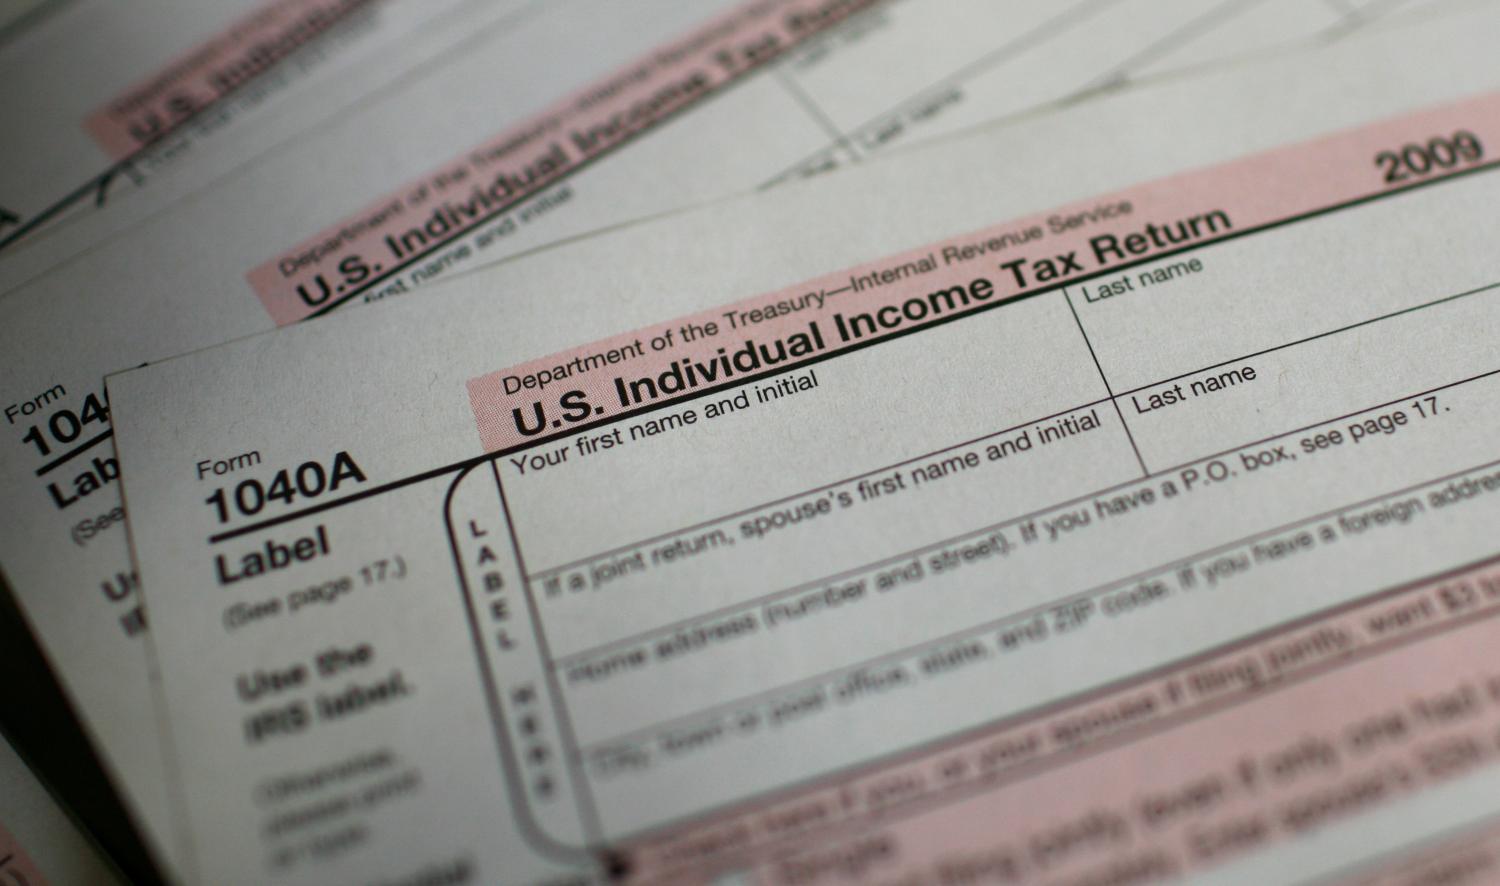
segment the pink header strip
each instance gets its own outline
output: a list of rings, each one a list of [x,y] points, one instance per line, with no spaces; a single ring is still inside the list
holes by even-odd
[[[327,310],[401,267],[504,212],[591,161],[625,145],[673,115],[704,100],[878,0],[753,0],[564,100],[308,238],[247,272],[246,278],[275,323],[286,326]]]
[[[91,136],[113,159],[123,159],[185,124],[191,117],[219,101],[374,0],[273,0],[131,89],[89,115],[83,124]]]
[[[647,837],[619,849],[630,864],[631,883],[700,882],[729,870],[753,871],[757,883],[946,882],[939,872],[969,870],[976,877],[951,882],[1021,882],[1098,877],[1110,869],[1140,868],[1142,882],[1203,870],[1377,807],[1500,758],[1500,668],[1491,652],[1500,640],[1500,565],[1494,561],[1370,596],[1339,608],[1200,655],[1178,665],[819,785]],[[1077,723],[1112,723],[1116,726],[1078,733]],[[888,802],[893,784],[910,788]]]
[[[529,446],[749,379],[786,371],[844,350],[948,320],[1010,300],[1372,196],[1490,165],[1485,146],[1500,150],[1500,93],[1494,93],[1152,182],[908,251],[653,327],[626,333],[469,380],[467,387],[484,451],[496,452]],[[1388,183],[1377,153],[1430,144],[1443,139],[1445,164],[1398,183]],[[1079,225],[1055,233],[1050,218],[1078,218]]]

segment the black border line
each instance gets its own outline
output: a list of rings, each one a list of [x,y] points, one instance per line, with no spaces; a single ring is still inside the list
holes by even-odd
[[[39,477],[44,475],[88,450],[107,439],[113,437],[113,429],[110,428],[46,463],[35,470],[34,474]]]
[[[506,792],[520,836],[543,856],[564,863],[577,863],[582,860],[593,861],[592,856],[584,849],[570,846],[552,838],[534,817],[525,801],[525,784],[494,676],[495,669],[490,662],[486,639],[475,611],[466,568],[453,521],[452,504],[457,491],[476,466],[470,466],[459,473],[450,485],[444,500],[443,517],[463,605],[469,622],[471,637],[478,655],[479,676],[497,739],[502,776],[513,788]]]
[[[490,462],[491,470],[521,584],[521,588],[533,627],[533,637],[541,663],[542,678],[552,699],[561,740],[566,748],[567,758],[564,764],[568,768],[571,785],[586,840],[590,846],[601,842],[603,830],[591,782],[582,764],[580,748],[567,699],[558,680],[543,619],[532,589],[497,463]]]

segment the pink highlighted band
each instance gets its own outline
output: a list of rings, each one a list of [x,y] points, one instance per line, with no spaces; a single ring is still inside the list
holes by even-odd
[[[1023,714],[890,762],[646,837],[620,849],[635,883],[701,882],[726,871],[751,872],[761,884],[838,884],[858,882],[1145,882],[1200,871],[1311,833],[1500,760],[1500,667],[1492,654],[1500,636],[1500,565],[1492,561],[1373,595],[1033,713]],[[1401,883],[1401,870],[1428,870],[1438,852],[1362,875],[1361,882]],[[1492,833],[1465,848],[1494,845]]]
[[[344,19],[378,0],[272,0],[139,84],[90,114],[83,125],[92,137],[114,159],[123,159],[175,130],[194,115],[217,102]]]
[[[482,444],[487,453],[525,447],[757,377],[783,372],[842,350],[900,334],[1076,280],[1245,233],[1390,191],[1475,169],[1493,161],[1484,151],[1500,145],[1500,92],[1163,179],[908,251],[653,327],[630,332],[471,379],[466,385]],[[1377,153],[1430,142],[1436,137],[1456,146],[1449,164],[1393,185],[1374,161]],[[1050,216],[1089,216],[1096,220],[1058,234],[1048,228]],[[695,340],[684,342],[687,327],[694,327]],[[735,313],[737,327],[731,329],[726,314]]]
[[[704,100],[871,4],[876,0],[753,0],[512,128],[322,230],[249,271],[245,277],[275,323],[285,325],[311,317],[338,304],[413,261],[508,210],[591,161],[625,145],[673,115]]]

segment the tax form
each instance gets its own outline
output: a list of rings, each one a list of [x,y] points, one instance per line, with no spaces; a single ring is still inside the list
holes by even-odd
[[[114,205],[191,156],[200,176],[224,173],[280,141],[302,132],[333,112],[382,89],[478,29],[501,25],[522,6],[517,2],[480,4],[451,0],[418,3],[399,0],[214,0],[189,4],[154,2],[124,4],[84,0],[38,4],[0,36],[0,116],[6,120],[6,138],[0,142],[0,256],[7,257],[23,243]]]
[[[1330,6],[1269,0],[1258,4],[1099,0],[1052,4],[912,0],[883,4],[847,0],[690,4],[563,2],[489,30],[362,106],[155,213],[137,219],[131,206],[156,205],[150,191],[21,250],[13,260],[30,270],[29,282],[0,299],[0,351],[13,356],[0,388],[7,444],[0,459],[0,488],[13,507],[0,510],[0,566],[103,756],[158,845],[166,845],[167,809],[157,724],[139,640],[145,625],[125,542],[103,374],[423,286],[450,273],[595,230],[882,153],[890,147],[1040,106],[1123,75],[1155,73],[1324,32],[1349,20]],[[58,239],[79,250],[56,264],[26,262]],[[452,107],[495,109],[494,113],[453,114]]]
[[[595,17],[596,2],[415,4],[409,0],[285,0],[237,6],[250,26],[220,27],[187,57],[196,64],[166,65],[159,77],[84,68],[92,90],[53,108],[0,149],[10,153],[0,195],[10,221],[0,221],[0,290],[7,290],[112,237],[125,234],[246,162],[258,169],[207,198],[216,226],[236,222],[233,207],[254,206],[251,248],[212,268],[229,280],[264,262],[277,264],[323,228],[337,228],[410,192],[417,178],[454,185],[453,173],[472,160],[462,191],[497,171],[502,149],[538,120],[578,114],[557,100],[627,69],[647,77],[613,100],[623,107],[684,69],[668,55],[654,71],[639,67],[646,56],[725,10],[775,9],[762,3],[641,4]],[[1225,0],[1211,4],[1153,0],[1075,0],[1058,4],[897,1],[822,4],[838,15],[806,17],[780,48],[797,50],[774,65],[743,64],[709,90],[721,111],[671,128],[703,150],[673,149],[674,181],[694,201],[856,161],[892,147],[1036,108],[1073,95],[1295,45],[1316,45],[1374,25],[1392,24],[1466,5],[1458,0],[1344,5],[1283,0]],[[74,79],[78,56],[105,51],[95,44],[120,30],[86,4],[37,47],[0,55],[16,102]],[[617,221],[674,207],[679,190],[631,196],[630,204],[568,213]],[[247,50],[265,44],[288,51],[204,95]],[[178,244],[203,217],[189,208],[181,224],[161,228],[152,240]],[[102,4],[139,30],[158,11]],[[230,10],[195,6],[194,17],[166,16],[180,27],[228,15]],[[72,224],[39,240],[29,235],[61,217]],[[436,209],[436,200],[408,205],[412,222]],[[726,86],[757,72],[759,82],[728,96]],[[862,21],[835,30],[840,17],[868,7]],[[510,253],[487,245],[464,264]],[[447,248],[462,242],[456,229],[441,238]],[[150,186],[128,200],[116,198],[149,180]],[[482,113],[452,114],[452,107],[483,108]],[[133,131],[157,140],[136,147]],[[723,134],[704,142],[698,126]],[[143,84],[121,96],[120,82]],[[86,138],[84,119],[103,141]],[[307,21],[324,28],[311,40]],[[575,235],[590,225],[567,224]]]
[[[442,293],[286,329],[110,377],[124,485],[198,876],[213,881],[251,870],[271,882],[383,879],[494,882],[1136,882],[1189,873],[1242,882],[1390,878],[1494,862],[1500,682],[1492,657],[1500,580],[1492,531],[1500,505],[1493,404],[1496,265],[1490,245],[1500,88],[1488,14],[1133,95],[873,163],[847,173],[563,246],[452,281]]]

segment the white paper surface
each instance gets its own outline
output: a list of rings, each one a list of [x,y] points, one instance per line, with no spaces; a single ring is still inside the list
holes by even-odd
[[[81,202],[62,230],[8,247],[0,264],[0,291],[7,291],[108,238],[122,234],[282,142],[284,155],[253,161],[260,175],[217,191],[216,206],[254,206],[255,229],[276,230],[252,263],[448,161],[586,80],[628,60],[633,42],[607,39],[613,34],[653,29],[651,7],[638,7],[625,25],[595,19],[587,3],[438,6],[378,0],[370,17],[379,33],[365,33],[270,93],[276,112],[250,114],[233,139],[190,136],[194,150],[172,150],[169,161],[145,157],[111,180],[108,193],[130,198]],[[791,126],[776,142],[756,145],[764,165],[741,169],[732,156],[743,142],[704,142],[716,159],[705,184],[687,192],[693,200],[732,192],[1034,108],[1089,90],[1294,47],[1312,47],[1385,22],[1408,21],[1467,5],[1463,0],[1437,0],[1357,9],[1291,0],[1250,0],[1207,5],[1119,0],[1080,0],[1058,5],[900,2],[884,4],[847,38],[818,41],[772,79],[763,100],[736,102],[735,120],[753,119],[752,132]],[[64,177],[17,167],[8,194],[79,186],[105,171],[95,147],[84,143],[70,150],[89,159]],[[14,144],[32,165],[63,162],[40,132]],[[732,4],[698,4],[666,14],[684,28]],[[83,109],[47,124],[50,135],[80,141]],[[86,41],[108,39],[109,30],[68,31],[69,58],[95,49]],[[434,21],[391,53],[384,48],[415,17]],[[152,238],[176,243],[199,218],[187,210],[188,220]],[[117,78],[104,93],[71,101],[91,111],[120,90]],[[333,120],[330,110],[361,99],[349,123]],[[679,179],[700,173],[700,166],[675,158]],[[664,193],[638,211],[659,211],[677,195]],[[40,201],[16,197],[25,217],[42,210]],[[174,174],[157,178],[146,173],[170,162]],[[128,184],[140,176],[151,186],[133,195]],[[486,113],[453,115],[450,107],[486,108]],[[612,210],[600,225],[626,217]],[[246,268],[236,264],[224,270],[238,277]]]
[[[147,685],[138,635],[143,626],[127,555],[101,382],[103,374],[268,329],[274,317],[245,279],[251,269],[301,254],[309,236],[419,182],[431,193],[480,147],[510,144],[514,128],[548,110],[635,108],[639,96],[628,89],[584,91],[648,60],[653,78],[697,70],[684,53],[718,45],[690,38],[716,15],[739,15],[729,31],[710,31],[743,63],[770,25],[785,25],[784,5],[570,3],[480,29],[448,55],[237,171],[170,204],[149,194],[58,232],[56,254],[45,240],[1,265],[29,281],[0,300],[0,350],[14,356],[0,392],[12,441],[3,458],[5,497],[20,504],[0,514],[0,565],[110,768],[157,843],[167,844],[156,709]],[[495,211],[469,233],[436,236],[400,270],[371,276],[337,294],[341,304],[362,302],[549,243],[882,152],[889,147],[1035,108],[1145,63],[1163,64],[1201,38],[1228,39],[1251,9],[1225,6],[1206,19],[1196,3],[1091,0],[1058,7],[905,1],[868,9],[839,27],[805,15],[792,50],[761,67],[721,78],[714,92],[635,137],[617,141],[507,211]],[[1285,14],[1244,32],[1257,48],[1270,29],[1289,41],[1310,39],[1339,21],[1336,10],[1273,2]],[[347,255],[335,249],[270,291],[298,311],[290,281],[316,297],[320,279],[332,290]],[[434,213],[431,199],[399,219],[392,232],[426,238]],[[855,7],[805,2],[796,7],[841,14]],[[651,99],[656,79],[624,79]],[[179,180],[201,182],[197,165]],[[131,203],[160,210],[140,216]],[[467,180],[453,193],[466,201]],[[454,106],[485,111],[455,115]]]
[[[39,244],[78,221],[104,215],[76,237],[42,247],[44,255],[65,256],[98,240],[101,232],[124,230],[165,199],[186,194],[362,99],[375,95],[477,32],[503,26],[524,8],[522,3],[406,2],[399,0],[218,0],[188,4],[164,2],[121,4],[88,0],[34,10],[0,46],[0,113],[8,122],[6,139],[0,143],[0,255],[6,260],[27,245]],[[164,192],[134,208],[139,190]],[[180,183],[166,172],[191,167]]]
[[[566,245],[453,281],[442,294],[298,326],[114,376],[109,380],[133,529],[200,877],[254,869],[281,883],[423,875],[523,883],[617,875],[656,883],[742,875],[760,882],[939,881],[965,870],[1016,870],[1015,879],[1206,871],[1245,882],[1355,872],[1380,849],[1450,837],[1494,814],[1493,679],[1484,615],[1494,603],[1492,353],[1494,265],[1488,228],[1499,81],[1486,13],[1134,95],[870,164],[866,168]]]

